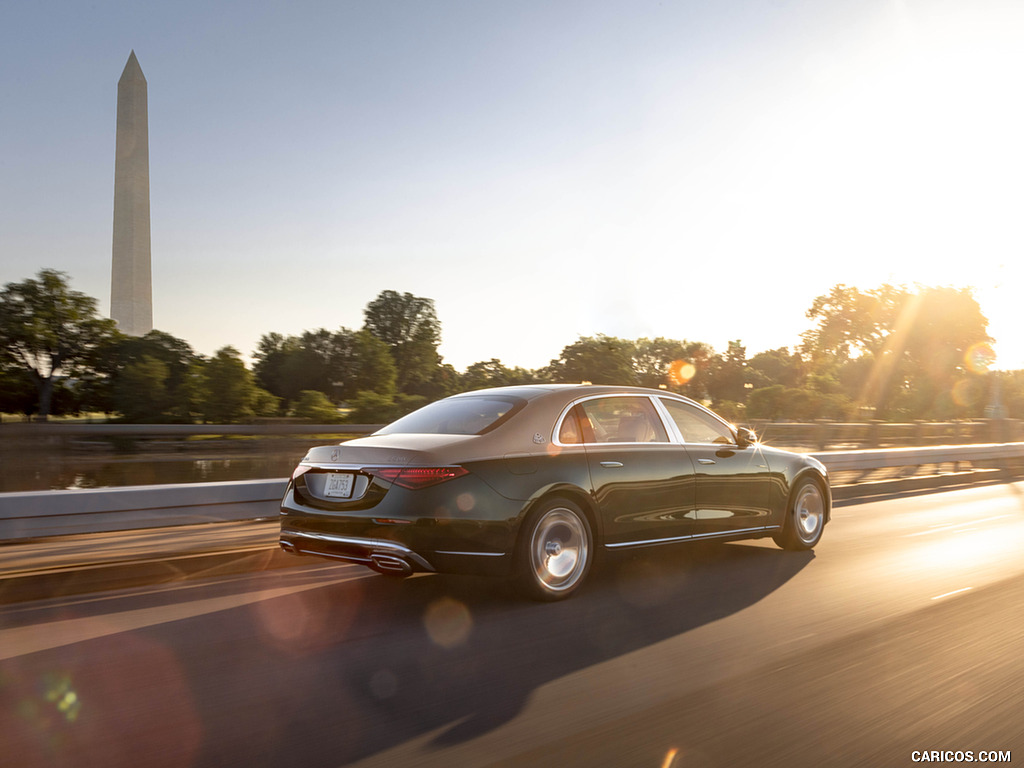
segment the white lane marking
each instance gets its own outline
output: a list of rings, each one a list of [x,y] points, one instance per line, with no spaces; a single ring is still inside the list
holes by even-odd
[[[945,532],[978,524],[1011,517],[1011,515],[999,515],[986,518],[978,519],[950,525],[937,526],[929,530],[912,533],[903,535],[906,537],[913,537]]]
[[[372,571],[363,574],[327,579],[308,584],[198,600],[179,604],[131,610],[100,616],[61,620],[4,630],[0,630],[0,660],[4,660],[119,633],[230,609],[308,590],[374,576]]]
[[[974,587],[965,587],[960,589],[959,589],[936,596],[929,599],[936,600],[960,593],[972,590]]]

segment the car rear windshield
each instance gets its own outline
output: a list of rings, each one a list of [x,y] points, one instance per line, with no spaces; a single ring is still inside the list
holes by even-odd
[[[377,434],[433,434],[478,435],[488,432],[506,421],[527,403],[520,398],[496,396],[450,398],[434,402],[407,415],[379,430]]]

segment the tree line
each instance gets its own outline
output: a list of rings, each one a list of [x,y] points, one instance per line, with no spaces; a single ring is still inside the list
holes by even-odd
[[[624,339],[605,335],[578,337],[541,369],[511,368],[497,359],[480,360],[460,373],[440,356],[441,328],[432,299],[385,290],[364,308],[362,328],[312,329],[297,335],[263,334],[247,368],[239,351],[228,345],[209,357],[196,353],[187,342],[157,329],[140,338],[119,333],[114,322],[97,314],[97,300],[70,289],[66,274],[44,268],[35,278],[7,284],[0,294],[0,411],[38,417],[96,411],[127,422],[231,423],[261,417],[293,417],[318,422],[383,423],[446,395],[487,387],[544,382],[634,385],[672,390],[706,403],[730,419],[941,419],[998,416],[1024,417],[1024,371],[987,373],[993,358],[985,317],[969,288],[883,285],[869,291],[839,284],[815,299],[806,313],[811,325],[797,346],[774,349],[748,357],[741,340],[731,341],[721,354],[704,342],[661,338]]]

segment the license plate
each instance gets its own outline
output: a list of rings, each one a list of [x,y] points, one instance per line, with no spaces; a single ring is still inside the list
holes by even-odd
[[[354,475],[350,473],[331,473],[327,475],[324,494],[329,497],[350,498],[352,494]]]

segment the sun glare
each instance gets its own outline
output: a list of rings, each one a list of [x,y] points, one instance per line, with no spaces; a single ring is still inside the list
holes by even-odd
[[[692,218],[690,251],[740,267],[730,279],[741,279],[746,265],[750,274],[786,274],[785,280],[772,280],[763,298],[771,302],[803,301],[803,308],[837,282],[869,288],[884,284],[972,287],[997,341],[998,368],[1024,367],[1024,343],[1014,340],[1019,322],[1018,293],[1024,286],[1024,233],[1017,222],[1024,203],[1024,103],[1015,96],[1024,77],[1024,5],[982,3],[935,6],[900,2],[893,4],[870,25],[839,40],[819,40],[817,48],[806,50],[803,71],[787,83],[769,82],[773,95],[762,97],[763,111],[751,110],[747,101],[721,125],[731,136],[728,155],[703,169],[702,194]],[[801,329],[776,335],[778,345],[791,344]]]

